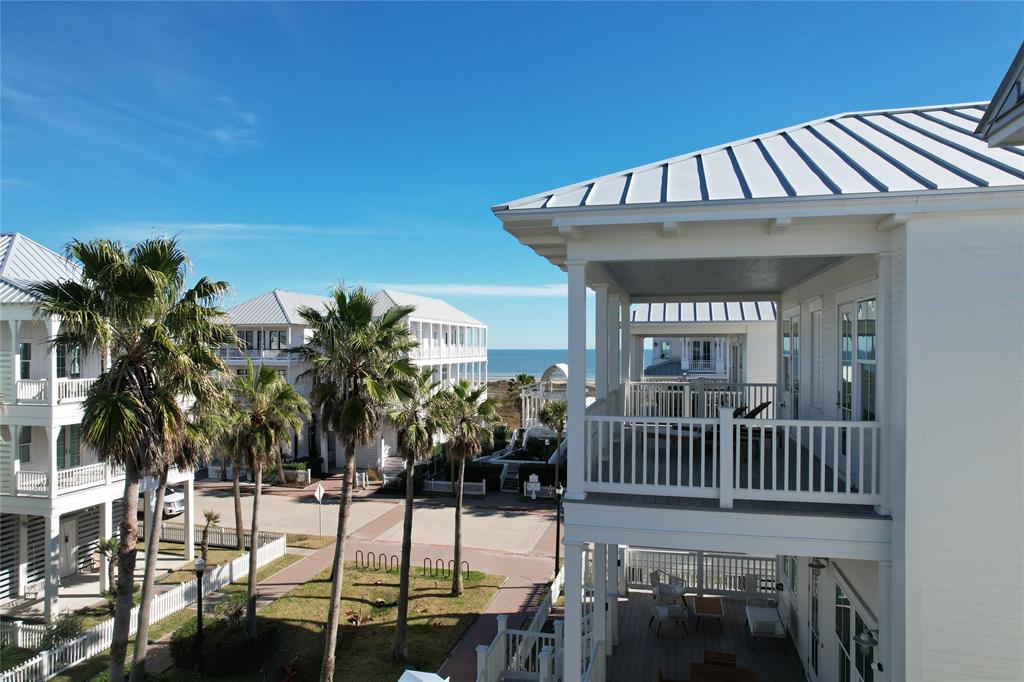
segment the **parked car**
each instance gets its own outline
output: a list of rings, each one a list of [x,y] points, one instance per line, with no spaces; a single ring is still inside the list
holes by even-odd
[[[168,485],[165,490],[163,517],[168,518],[179,515],[184,512],[184,504],[185,496],[180,492],[178,492]],[[140,518],[144,513],[144,494],[140,493],[139,514]]]

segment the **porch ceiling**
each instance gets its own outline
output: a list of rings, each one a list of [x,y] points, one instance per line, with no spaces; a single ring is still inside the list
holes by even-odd
[[[843,258],[816,256],[783,258],[662,260],[635,262],[622,261],[602,263],[603,269],[616,285],[632,296],[634,301],[647,297],[663,300],[689,296],[708,296],[738,294],[776,294],[817,272],[839,262]]]

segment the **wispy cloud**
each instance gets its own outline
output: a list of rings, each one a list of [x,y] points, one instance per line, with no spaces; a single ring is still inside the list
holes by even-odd
[[[373,288],[389,288],[407,292],[427,295],[448,296],[494,297],[502,298],[515,297],[538,298],[565,298],[567,294],[567,284],[515,285],[488,284],[474,283],[466,284],[444,283],[398,283],[374,282],[367,285]]]

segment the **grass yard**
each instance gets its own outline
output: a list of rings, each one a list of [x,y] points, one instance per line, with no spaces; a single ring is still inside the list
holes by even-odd
[[[216,547],[209,547],[208,552],[208,566],[214,566],[228,563],[245,552],[235,549]],[[178,584],[195,578],[194,567],[194,562],[190,562],[187,566],[183,567],[179,570],[160,576],[156,581],[161,584]],[[180,543],[168,542],[159,543],[159,553],[176,555],[184,557],[184,545]],[[195,551],[195,557],[201,556],[201,546],[196,542]]]
[[[319,549],[328,545],[334,544],[336,536],[332,535],[325,535],[321,538],[319,535],[305,534],[287,533],[287,546],[292,547],[311,549]]]
[[[393,664],[390,659],[396,613],[399,578],[398,571],[380,572],[359,570],[349,562],[346,566],[343,594],[343,616],[338,638],[336,678],[339,682],[394,682],[405,669],[436,670],[495,593],[505,578],[474,572],[465,575],[465,596],[453,599],[449,594],[450,580],[420,577],[418,568],[413,568],[410,587],[409,663]],[[322,628],[326,620],[331,585],[327,571],[259,611],[260,618],[276,620],[281,625],[277,644],[260,671],[229,679],[246,680],[279,679],[281,667],[292,663],[297,669],[296,681],[318,679],[322,650]],[[186,671],[170,671],[170,679],[199,680],[199,675]]]
[[[24,649],[11,645],[0,648],[0,670],[5,670],[13,668],[30,659],[36,656],[37,652],[29,649]]]

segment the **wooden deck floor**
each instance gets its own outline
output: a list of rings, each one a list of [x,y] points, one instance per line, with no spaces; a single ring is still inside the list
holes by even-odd
[[[620,602],[620,641],[608,663],[608,681],[613,682],[654,682],[659,669],[665,677],[688,681],[690,662],[702,662],[705,649],[736,654],[738,666],[755,670],[758,682],[799,682],[805,679],[803,668],[791,640],[758,640],[755,651],[751,651],[751,639],[744,626],[744,601],[735,599],[723,599],[724,616],[721,629],[715,623],[703,621],[699,630],[691,616],[688,636],[680,626],[664,624],[659,637],[655,635],[656,624],[648,626],[649,614],[645,600],[650,598],[647,592],[631,592],[629,598]]]

